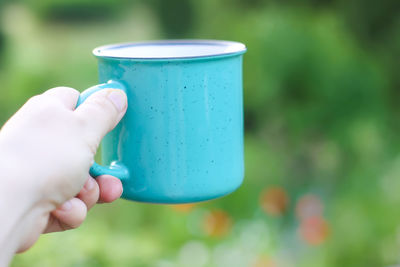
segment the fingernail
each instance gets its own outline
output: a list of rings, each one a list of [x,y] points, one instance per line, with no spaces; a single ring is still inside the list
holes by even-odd
[[[123,111],[125,108],[126,104],[126,100],[125,93],[121,90],[113,90],[110,94],[109,92],[108,97],[116,107],[118,110],[119,111]]]
[[[65,202],[60,206],[61,211],[62,210],[67,211],[71,209],[72,208],[72,204],[70,200],[69,200]]]
[[[85,186],[84,186],[87,191],[91,191],[89,190],[93,189],[94,185],[94,182],[92,178],[89,178],[85,184]]]

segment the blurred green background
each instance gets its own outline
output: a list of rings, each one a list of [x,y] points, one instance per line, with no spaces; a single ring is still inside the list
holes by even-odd
[[[0,2],[0,79],[2,86],[0,100],[0,119],[3,124],[29,97],[52,87],[63,85],[83,90],[97,82],[97,65],[91,51],[94,47],[109,43],[158,39],[182,38],[226,39],[246,43],[248,50],[244,57],[245,152],[246,177],[241,188],[227,197],[201,204],[177,206],[141,204],[122,200],[93,208],[84,224],[77,230],[46,235],[29,251],[14,258],[11,266],[150,266],[163,267],[184,266],[241,267],[316,266],[398,266],[400,262],[400,122],[400,1],[345,0],[201,0],[151,0],[147,1],[109,0],[21,0]]]

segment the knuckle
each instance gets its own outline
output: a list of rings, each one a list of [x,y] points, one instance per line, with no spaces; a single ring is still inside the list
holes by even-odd
[[[57,86],[59,87],[55,87],[46,91],[44,94],[51,93],[55,91],[64,91],[69,93],[80,94],[79,91],[73,88],[65,86]]]
[[[28,100],[26,104],[29,109],[32,109],[33,112],[36,112],[40,114],[45,113],[49,115],[53,114],[59,110],[60,108],[58,104],[53,101],[50,101],[47,96],[43,95],[37,95],[32,97]]]
[[[40,104],[43,100],[43,95],[35,95],[28,99],[27,104],[30,105]]]
[[[55,87],[49,90],[59,90],[72,91],[78,93],[79,93],[79,91],[73,88],[65,86],[57,86],[59,87]]]

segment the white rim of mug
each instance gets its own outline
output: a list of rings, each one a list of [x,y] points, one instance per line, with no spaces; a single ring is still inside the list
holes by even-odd
[[[228,56],[246,53],[247,49],[243,43],[232,41],[221,40],[195,39],[181,39],[179,40],[159,40],[149,41],[135,42],[119,43],[107,45],[100,46],[93,49],[92,53],[97,57],[104,58],[127,59],[146,60],[163,60],[186,59],[197,59],[214,57],[223,56]],[[108,55],[101,53],[108,49],[122,48],[127,46],[160,45],[170,45],[175,43],[176,45],[183,44],[208,44],[213,45],[228,46],[233,47],[231,51],[204,55],[194,56],[163,57],[140,57],[120,56]]]

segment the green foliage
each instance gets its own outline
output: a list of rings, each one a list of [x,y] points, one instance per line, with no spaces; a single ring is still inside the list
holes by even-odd
[[[192,0],[187,1],[175,0],[163,1],[165,0],[153,0],[152,5],[156,14],[160,21],[160,25],[165,36],[165,38],[187,38],[193,28],[194,24],[196,21],[196,13],[194,9],[194,1]]]
[[[117,1],[107,0],[55,0],[57,1],[49,0],[43,0],[39,1],[29,0],[24,1],[41,17],[49,21],[57,22],[64,21],[72,23],[86,21],[99,21],[115,16],[117,12],[122,10],[122,5],[127,3],[127,1],[121,0]]]

